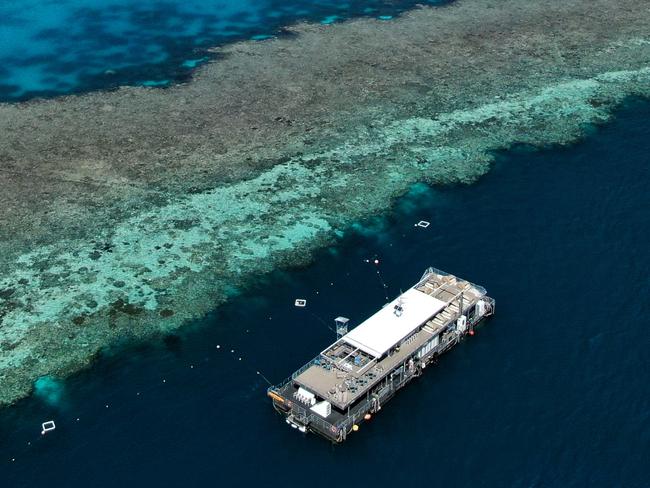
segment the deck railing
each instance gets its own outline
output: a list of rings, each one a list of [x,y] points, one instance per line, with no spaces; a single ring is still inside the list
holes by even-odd
[[[436,274],[442,276],[453,276],[451,274],[433,267],[428,267],[425,271],[419,281],[414,287],[414,289],[424,284],[428,281],[428,277],[432,274]],[[461,280],[467,282],[473,287],[480,292],[480,294],[486,296],[487,292],[485,288],[481,286],[466,280]]]

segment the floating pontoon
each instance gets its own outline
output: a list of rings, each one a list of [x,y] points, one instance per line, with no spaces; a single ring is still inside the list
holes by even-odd
[[[494,313],[495,301],[487,296],[484,288],[436,269],[428,268],[418,283],[389,303],[348,333],[348,319],[342,316],[336,319],[337,340],[282,383],[267,390],[276,410],[284,416],[289,425],[303,432],[315,432],[334,442],[343,442],[350,432],[357,431],[361,422],[370,419],[396,392],[421,373],[435,358],[455,345],[466,335],[474,333],[474,327],[483,319]]]

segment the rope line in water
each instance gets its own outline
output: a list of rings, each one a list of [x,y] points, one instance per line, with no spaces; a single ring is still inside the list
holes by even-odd
[[[336,330],[334,329],[326,323],[324,319],[323,319],[315,313],[310,311],[310,314],[324,325],[331,331],[335,333],[336,333]]]
[[[365,262],[373,264],[376,266],[376,274],[378,278],[383,291],[386,302],[389,302],[390,300],[388,296],[388,286],[383,278],[383,277],[379,268],[380,261],[376,255],[373,259],[365,259]]]
[[[234,347],[228,348],[217,343],[213,351],[218,352],[222,349],[230,352],[230,356],[234,361],[252,374],[259,377],[269,386],[274,386],[267,376],[249,360],[245,356],[240,354]],[[13,463],[27,456],[34,443],[44,440],[47,435],[57,435],[56,431],[51,433],[41,434],[25,441],[8,460],[9,463]],[[166,377],[160,377],[159,382],[151,382],[144,386],[139,386],[134,392],[136,398],[144,398],[149,393],[158,389],[162,386],[168,384]],[[110,402],[110,398],[97,403],[102,412],[110,409],[111,415],[115,415],[129,405]],[[60,420],[62,425],[68,428],[80,424],[80,417],[71,416],[72,418]],[[309,310],[310,315],[332,332],[336,334],[336,330],[331,326],[321,317],[313,311]],[[383,289],[388,289],[384,281],[378,268],[377,274]],[[188,365],[190,369],[198,369],[192,362]],[[378,265],[379,261],[376,258],[373,262]],[[101,422],[100,414],[95,416]],[[207,356],[204,361],[209,361]],[[334,285],[333,281],[330,285]]]
[[[386,302],[389,302],[390,300],[388,296],[387,289],[388,287],[383,279],[383,278],[379,269],[377,269],[376,272],[380,282],[384,291],[384,295]]]
[[[258,369],[254,368],[247,360],[245,361],[243,356],[235,356],[235,350],[231,349],[231,353],[234,360],[235,358],[237,362],[243,362],[243,364],[246,364],[245,368],[252,372],[254,372],[256,376],[260,376],[269,386],[273,386],[273,383],[269,381],[267,377]]]

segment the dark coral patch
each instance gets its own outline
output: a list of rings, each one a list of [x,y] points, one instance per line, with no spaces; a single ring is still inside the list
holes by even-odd
[[[188,230],[195,226],[199,223],[198,220],[194,219],[181,219],[177,220],[173,221],[174,228],[181,230]]]
[[[132,316],[139,315],[144,311],[143,308],[139,307],[124,300],[120,298],[111,304],[111,314],[113,315],[116,313],[121,313]]]
[[[15,290],[12,288],[7,288],[3,290],[0,290],[0,299],[8,299],[14,294]]]
[[[173,310],[169,309],[164,309],[160,311],[160,316],[163,317],[169,317],[173,316],[175,312]]]
[[[85,316],[81,315],[73,318],[72,321],[74,324],[79,326],[83,324],[85,322],[86,318]]]

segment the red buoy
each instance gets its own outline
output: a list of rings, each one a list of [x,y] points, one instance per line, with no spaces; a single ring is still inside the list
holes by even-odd
[[[474,331],[472,330],[470,330],[469,333],[470,336],[473,336],[474,335]]]

